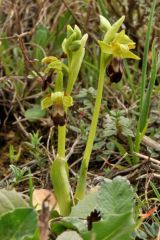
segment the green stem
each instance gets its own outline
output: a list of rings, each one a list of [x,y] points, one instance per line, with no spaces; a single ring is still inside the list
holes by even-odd
[[[100,70],[98,84],[96,100],[93,115],[90,130],[85,150],[84,155],[81,166],[80,170],[80,174],[77,185],[75,195],[75,199],[77,199],[78,200],[83,198],[85,194],[86,186],[86,181],[88,168],[90,157],[92,150],[97,126],[100,109],[102,96],[103,91],[104,79],[106,66],[107,62],[110,62],[110,58],[106,59],[109,61],[106,61],[106,60],[103,53],[101,53],[100,64]]]
[[[63,158],[65,158],[65,148],[66,134],[66,125],[62,126],[58,126],[58,155]]]
[[[63,126],[58,126],[58,143],[57,156],[55,160],[53,161],[50,172],[51,180],[54,187],[55,195],[57,199],[60,211],[60,213],[63,217],[69,215],[71,208],[70,186],[69,182],[68,173],[68,165],[65,158],[65,152],[66,132],[66,125]],[[57,81],[56,87],[57,91],[62,91],[63,83],[63,75],[59,73],[59,77]]]
[[[68,165],[65,158],[65,151],[66,131],[66,125],[62,126],[58,126],[58,153],[56,159],[53,161],[50,172],[51,180],[54,187],[55,195],[57,199],[60,210],[60,214],[63,216],[65,216],[69,215],[71,208],[70,186],[69,182],[68,173]]]
[[[70,186],[68,176],[68,167],[67,163],[64,158],[57,156],[57,158],[53,161],[50,172],[51,180],[54,187],[55,195],[57,199],[60,210],[60,214],[63,216],[65,216],[69,215],[71,208],[71,203],[70,190]]]

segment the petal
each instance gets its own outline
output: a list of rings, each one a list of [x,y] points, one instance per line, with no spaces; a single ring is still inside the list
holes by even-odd
[[[134,49],[136,46],[135,42],[131,43],[133,44],[128,44],[129,49]]]
[[[121,43],[125,35],[125,30],[124,30],[120,31],[120,32],[116,34],[115,39],[114,38],[113,42],[117,42]]]
[[[129,49],[134,48],[135,48],[135,42],[132,40],[125,34],[122,41],[123,44],[128,44],[131,48]]]
[[[133,53],[129,51],[129,48],[127,44],[115,44],[113,45],[112,43],[113,48],[112,46],[113,50],[113,55],[117,57],[124,58],[130,58],[138,60],[140,59],[138,56]]]
[[[51,98],[53,102],[53,103],[57,103],[62,104],[64,95],[64,92],[52,92],[51,94]]]
[[[123,44],[127,44],[129,47],[129,49],[131,49],[135,48],[135,42],[130,39],[125,33],[125,30],[123,30],[119,33],[117,33],[115,39],[112,41],[115,43]]]
[[[122,55],[124,52],[128,52],[129,50],[129,49],[128,45],[116,43],[113,43],[112,45],[113,55],[119,57],[117,56],[122,57]]]

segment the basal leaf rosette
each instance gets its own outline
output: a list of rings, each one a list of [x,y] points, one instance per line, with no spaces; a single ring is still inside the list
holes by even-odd
[[[101,50],[104,54],[111,55],[114,57],[119,58],[129,58],[137,60],[141,59],[140,58],[132,52],[130,50],[135,48],[136,45],[134,41],[133,41],[125,34],[125,30],[123,30],[118,33],[118,31],[122,24],[125,18],[123,15],[116,23],[115,23],[111,26],[108,20],[101,16],[100,18],[101,24],[101,29],[106,31],[103,41],[99,41],[99,43]]]

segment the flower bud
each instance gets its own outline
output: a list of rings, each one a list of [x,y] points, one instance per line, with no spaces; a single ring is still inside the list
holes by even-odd
[[[62,48],[64,52],[64,53],[69,54],[70,52],[79,50],[79,49],[81,46],[81,41],[82,35],[80,30],[78,26],[76,24],[73,30],[69,24],[67,27],[67,38],[65,38],[62,44]]]
[[[73,34],[74,30],[70,25],[67,25],[67,38],[68,38]]]
[[[104,17],[101,15],[100,16],[100,28],[103,32],[107,32],[110,28],[111,26],[110,22]]]
[[[74,30],[76,33],[76,39],[78,40],[79,38],[79,41],[82,37],[81,31],[79,27],[76,25],[75,24]]]
[[[75,51],[79,50],[79,49],[81,45],[81,41],[80,40],[76,40],[78,41],[74,41],[69,47],[68,45],[68,51]]]

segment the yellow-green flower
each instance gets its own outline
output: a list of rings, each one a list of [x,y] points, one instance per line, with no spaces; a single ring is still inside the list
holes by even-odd
[[[43,99],[41,103],[41,108],[44,109],[48,108],[54,105],[60,105],[64,107],[64,109],[68,109],[67,108],[72,106],[73,104],[73,100],[71,96],[67,95],[66,96],[64,92],[52,92],[51,94]]]
[[[114,57],[121,58],[130,58],[138,60],[140,59],[139,57],[130,51],[130,50],[135,48],[135,42],[130,39],[125,33],[125,30],[120,31],[122,32],[117,33],[117,32],[124,20],[124,17],[121,17],[116,23],[111,26],[107,23],[106,30],[107,30],[103,41],[99,41],[99,44],[103,53],[105,53]],[[105,24],[106,26],[106,23],[103,17],[103,24]]]
[[[61,61],[55,57],[53,56],[50,56],[46,57],[42,59],[42,63],[48,64],[47,65],[44,71],[46,73],[48,73],[51,69],[53,72],[57,72],[62,71],[62,67],[63,65]]]

